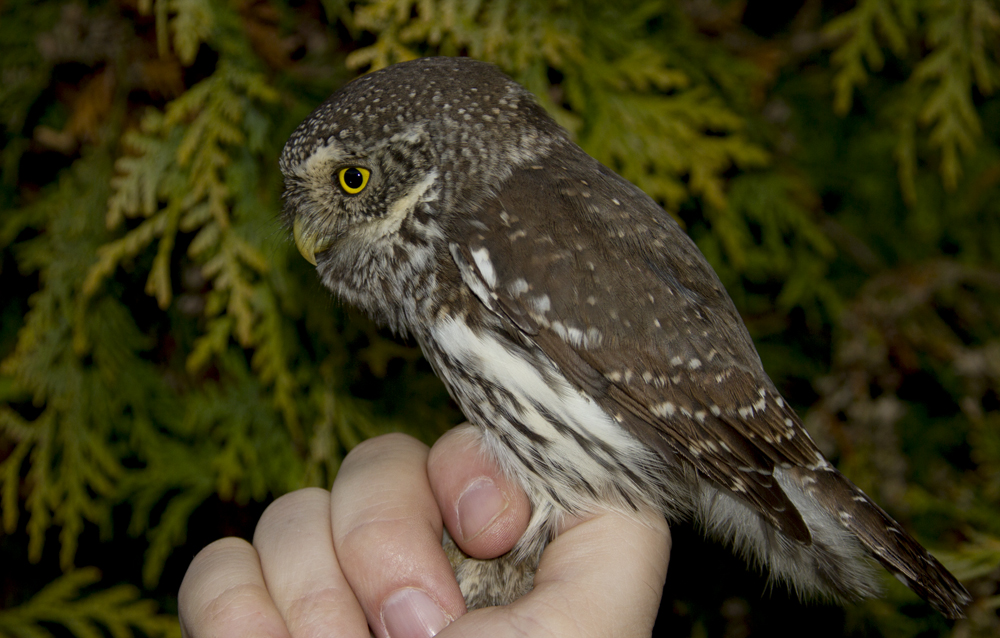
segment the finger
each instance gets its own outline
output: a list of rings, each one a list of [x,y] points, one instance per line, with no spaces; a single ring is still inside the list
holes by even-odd
[[[195,557],[185,575],[178,594],[179,613],[182,633],[186,638],[288,638],[289,634],[281,616],[271,599],[265,586],[257,553],[249,543],[239,538],[226,538],[214,542],[205,548]]]
[[[316,488],[308,488],[286,494],[267,507],[256,527],[253,544],[258,553],[267,589],[293,638],[326,638],[334,627],[338,636],[368,638],[369,634],[366,618],[351,588],[340,569],[334,549],[330,512],[330,492]]]
[[[466,424],[452,429],[437,441],[432,448],[428,460],[428,476],[444,521],[452,537],[465,553],[476,558],[487,559],[499,556],[510,550],[526,530],[531,510],[528,498],[518,485],[509,481],[500,468],[484,451],[481,434],[474,426]]]
[[[640,519],[609,513],[593,517],[562,533],[546,549],[536,574],[534,590],[509,606],[488,608],[468,613],[450,626],[441,634],[441,638],[472,637],[486,635],[499,638],[533,636],[590,636],[648,637],[652,631],[669,562],[670,534],[662,515],[650,513]]]
[[[451,567],[441,546],[443,528],[439,511],[427,479],[427,446],[405,435],[387,435],[361,443],[345,458],[332,490],[332,514],[334,545],[343,571],[363,608],[374,633],[379,637],[404,638],[431,636],[465,612],[465,606]]]

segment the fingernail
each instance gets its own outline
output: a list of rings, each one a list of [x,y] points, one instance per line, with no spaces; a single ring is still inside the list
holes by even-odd
[[[464,541],[469,541],[475,538],[491,524],[508,506],[508,502],[492,480],[485,478],[481,478],[470,485],[460,497],[457,506],[459,531]]]
[[[383,623],[390,638],[430,638],[438,633],[449,624],[448,616],[424,591],[412,588],[405,588],[392,593],[383,604],[381,614]]]

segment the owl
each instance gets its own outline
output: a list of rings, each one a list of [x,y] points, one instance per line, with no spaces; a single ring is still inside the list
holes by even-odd
[[[653,199],[580,149],[523,88],[489,64],[462,58],[429,58],[395,65],[352,81],[319,107],[291,136],[279,160],[285,181],[284,216],[297,246],[332,294],[399,332],[411,335],[470,421],[480,428],[489,454],[527,492],[533,509],[527,531],[510,553],[488,562],[468,558],[445,539],[469,608],[509,603],[530,589],[537,561],[563,517],[607,508],[626,513],[655,507],[670,521],[689,519],[801,593],[851,600],[878,593],[874,559],[949,618],[959,617],[971,598],[961,584],[890,517],[825,459],[764,371],[749,334],[722,284],[690,238]]]

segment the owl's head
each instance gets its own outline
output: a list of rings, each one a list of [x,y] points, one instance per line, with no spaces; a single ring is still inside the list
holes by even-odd
[[[395,65],[359,78],[340,89],[296,129],[285,146],[279,164],[285,178],[285,221],[295,229],[296,242],[303,254],[314,263],[318,254],[346,235],[373,240],[399,230],[402,220],[413,212],[421,199],[435,198],[435,211],[444,216],[468,206],[498,188],[510,171],[547,152],[552,145],[566,141],[565,133],[550,119],[531,94],[491,65],[466,58],[426,58]]]

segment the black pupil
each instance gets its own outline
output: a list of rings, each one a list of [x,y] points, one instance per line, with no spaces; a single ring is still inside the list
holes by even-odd
[[[362,173],[357,168],[350,168],[345,171],[344,176],[344,182],[349,188],[354,189],[360,188],[364,182]]]

